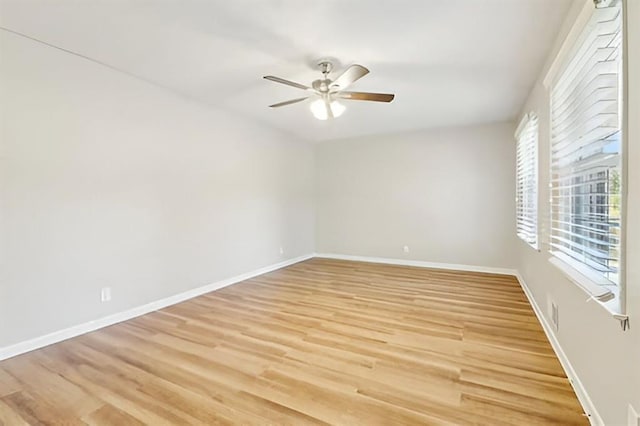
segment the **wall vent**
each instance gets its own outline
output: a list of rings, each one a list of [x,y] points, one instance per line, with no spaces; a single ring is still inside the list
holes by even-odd
[[[558,306],[554,300],[553,300],[549,294],[547,297],[548,316],[551,322],[551,324],[554,330],[557,331],[559,330],[559,315]]]

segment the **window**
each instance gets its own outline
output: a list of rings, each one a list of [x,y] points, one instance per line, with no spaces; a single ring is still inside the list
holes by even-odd
[[[516,152],[516,227],[517,235],[523,240],[535,248],[538,249],[538,141],[538,121],[536,115],[528,114],[523,119],[516,132],[517,147]]]
[[[620,284],[621,243],[622,109],[622,17],[621,2],[612,1],[610,6],[596,9],[590,21],[578,39],[575,47],[551,92],[551,226],[550,245],[552,254],[598,286],[610,286]]]

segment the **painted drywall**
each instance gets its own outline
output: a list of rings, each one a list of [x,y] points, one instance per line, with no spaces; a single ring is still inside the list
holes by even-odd
[[[69,49],[154,81],[215,106],[236,111],[253,119],[304,137],[323,140],[420,129],[426,127],[467,124],[508,119],[517,113],[556,34],[570,0],[413,0],[391,1],[352,0],[347,1],[253,0],[168,0],[138,1],[106,0],[0,0],[0,25]],[[354,62],[367,66],[372,72],[353,86],[354,90],[396,93],[398,100],[391,104],[351,103],[344,119],[323,123],[314,119],[305,103],[273,111],[267,105],[305,95],[290,87],[260,80],[260,76],[270,74],[307,84],[321,77],[315,62],[326,55],[335,58],[335,72],[330,77],[334,80],[344,68]]]
[[[549,255],[546,250],[536,251],[521,241],[517,243],[517,266],[531,291],[538,305],[547,313],[549,297],[557,303],[559,308],[559,329],[556,336],[602,419],[606,425],[626,425],[627,405],[632,402],[636,409],[640,406],[640,300],[640,123],[637,119],[640,115],[640,12],[640,2],[627,1],[629,101],[628,157],[627,238],[626,254],[627,306],[631,321],[631,329],[625,332],[605,309],[593,302],[588,303],[586,294],[569,281],[561,272],[548,262]],[[583,6],[593,2],[582,0],[577,2],[566,22],[565,27],[548,62],[523,109],[522,114],[532,111],[538,113],[540,134],[539,170],[540,176],[540,212],[549,211],[548,198],[550,129],[549,95],[543,85],[542,80],[566,36]]]
[[[0,275],[0,347],[122,311],[314,251],[313,147],[307,143],[217,111],[98,64],[0,30],[1,131],[0,166]],[[112,287],[112,302],[100,303],[100,288]]]
[[[514,242],[514,163],[513,122],[457,128],[450,128],[321,143],[316,146],[316,230],[317,252],[505,268],[512,268],[515,262],[511,255]],[[403,246],[409,246],[409,253],[404,253]]]
[[[309,146],[236,117],[229,116],[87,61],[5,33],[0,34],[0,128],[0,347],[127,309],[314,250],[314,225],[318,236],[317,251],[379,257],[499,267],[519,267],[540,306],[546,307],[548,294],[560,305],[560,329],[556,335],[607,425],[624,425],[627,403],[640,407],[640,334],[634,320],[640,313],[640,153],[637,142],[640,138],[640,81],[630,78],[629,114],[630,124],[627,264],[628,304],[632,328],[624,333],[600,306],[585,302],[585,295],[548,263],[546,252],[536,252],[513,238],[513,125],[509,123],[328,142],[316,147],[318,217],[315,223],[312,189],[314,156]],[[536,111],[541,121],[541,183],[547,179],[548,133],[548,98],[540,82],[535,87],[523,112]],[[640,76],[640,3],[628,1],[629,75]],[[101,286],[113,287],[113,301],[105,305],[98,301]],[[281,244],[286,249],[283,257],[277,251]]]

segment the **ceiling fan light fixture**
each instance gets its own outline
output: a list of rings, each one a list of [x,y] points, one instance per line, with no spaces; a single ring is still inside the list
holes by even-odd
[[[368,101],[388,103],[394,100],[395,94],[348,91],[344,90],[370,72],[362,65],[354,64],[350,66],[334,79],[327,77],[333,68],[331,62],[324,60],[319,62],[322,77],[313,81],[309,86],[271,75],[267,75],[262,78],[270,81],[303,90],[307,92],[307,96],[276,103],[269,106],[271,108],[278,108],[304,101],[310,98],[316,98],[310,105],[311,111],[316,119],[323,120],[337,118],[345,112],[345,106],[335,100],[335,98],[352,101]]]
[[[334,117],[338,117],[343,114],[346,108],[343,104],[335,100],[331,102],[330,106]]]
[[[315,118],[322,120],[327,120],[329,117],[326,101],[322,99],[318,99],[310,104],[310,109]],[[346,109],[344,105],[335,100],[330,102],[328,106],[331,111],[333,118],[336,118],[343,114]]]

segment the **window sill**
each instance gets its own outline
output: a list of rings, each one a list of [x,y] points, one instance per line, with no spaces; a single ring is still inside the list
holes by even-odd
[[[549,262],[559,269],[569,280],[585,292],[589,297],[588,301],[594,300],[601,306],[607,310],[613,317],[626,324],[628,318],[627,315],[623,314],[621,307],[620,286],[609,283],[604,278],[588,276],[580,271],[569,262],[562,259],[553,254],[549,259]],[[623,323],[623,330],[627,326]]]
[[[542,252],[541,251],[540,245],[537,240],[535,243],[532,243],[528,241],[520,235],[518,235],[519,241],[525,244],[530,248],[538,252]]]

